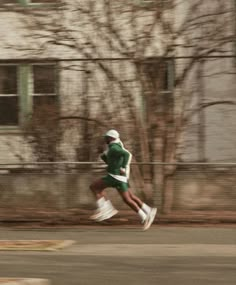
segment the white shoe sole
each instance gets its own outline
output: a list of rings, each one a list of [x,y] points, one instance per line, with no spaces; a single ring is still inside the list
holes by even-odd
[[[91,220],[95,220],[102,216],[104,214],[101,212],[97,212],[99,213],[96,213],[91,216],[90,217]]]
[[[143,229],[145,231],[149,229],[153,222],[155,218],[157,211],[157,209],[156,208],[152,208],[150,213],[147,218],[144,224]]]
[[[99,222],[106,220],[112,217],[118,213],[119,212],[115,209],[111,210],[110,210],[106,212],[96,219],[95,220]]]

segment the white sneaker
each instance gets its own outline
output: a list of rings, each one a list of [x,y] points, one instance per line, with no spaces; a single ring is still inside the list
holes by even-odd
[[[112,209],[108,209],[103,212],[100,216],[96,218],[96,221],[100,222],[101,221],[106,220],[112,217],[118,213],[118,211],[114,208]]]
[[[104,211],[105,210],[96,209],[98,210],[95,210],[94,214],[90,216],[91,221],[92,220],[96,220],[102,216]]]
[[[110,218],[118,213],[118,212],[115,208],[112,208],[108,209],[101,209],[103,210],[97,209],[95,212],[91,217],[90,215],[90,219],[97,221],[102,221]]]
[[[148,229],[149,229],[155,218],[157,211],[157,209],[156,208],[152,208],[146,219],[144,223],[143,229],[144,231]]]

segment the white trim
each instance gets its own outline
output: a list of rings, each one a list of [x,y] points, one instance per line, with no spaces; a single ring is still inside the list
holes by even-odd
[[[53,0],[49,2],[42,2],[39,0],[38,2],[34,2],[34,3],[30,1],[32,0],[26,0],[26,4],[29,5],[45,5],[56,4],[60,2],[56,0]]]
[[[57,96],[57,94],[55,93],[34,93],[30,95],[33,96],[37,97],[37,96],[39,97],[42,96],[40,97],[45,96]]]
[[[50,65],[54,66],[57,64],[53,62],[46,63],[48,62],[34,62],[32,60],[32,63],[28,63],[33,66],[34,65],[42,65],[40,66],[46,65]],[[41,60],[43,61],[43,59]]]
[[[21,64],[17,63],[0,63],[0,66],[18,66]]]
[[[0,98],[5,97],[18,97],[18,94],[0,94]]]
[[[126,166],[126,175],[127,179],[129,179],[130,173],[130,166],[132,158],[132,154],[125,148],[122,142],[121,141],[122,147],[123,149],[128,152],[130,156]]]
[[[109,173],[107,174],[119,181],[127,183],[128,181],[127,177],[126,176],[116,175]]]

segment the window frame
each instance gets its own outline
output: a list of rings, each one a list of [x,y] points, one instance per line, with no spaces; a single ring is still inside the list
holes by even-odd
[[[1,98],[4,97],[14,97],[18,98],[19,101],[20,101],[18,80],[19,72],[19,64],[17,63],[6,63],[2,62],[1,61],[0,66],[16,66],[16,79],[17,87],[16,94],[10,93],[12,94],[7,94],[1,93]],[[2,128],[6,129],[10,129],[14,128],[15,129],[18,125],[19,127],[20,122],[19,117],[19,113],[17,114],[18,120],[18,124],[16,125],[0,125],[1,130]],[[18,102],[18,108],[20,103],[20,102]]]
[[[56,66],[55,63],[38,62],[37,63],[33,62],[34,63],[30,64],[31,68],[31,78],[32,82],[35,82],[34,78],[33,67],[34,66]],[[35,93],[34,91],[34,87],[32,83],[31,97],[32,96],[56,96],[56,88],[57,90],[56,85],[56,68],[55,70],[54,78],[55,80],[55,92],[53,93]]]
[[[40,94],[40,96],[56,96],[58,101],[58,107],[60,102],[59,98],[58,85],[59,81],[58,70],[58,62],[54,61],[47,62],[42,60],[38,62],[33,61],[25,63],[23,62],[20,63],[16,61],[12,60],[11,62],[1,62],[0,65],[3,66],[12,65],[17,66],[17,88],[18,104],[18,125],[0,125],[0,130],[20,130],[21,127],[25,125],[33,111],[33,96],[39,96],[39,94],[34,95],[33,84],[33,72],[32,65],[50,65],[55,66],[54,73],[55,71],[55,93],[45,94]],[[5,94],[8,95],[10,94]]]
[[[30,64],[30,76],[29,74],[30,80],[30,95],[29,93],[30,98],[30,102],[31,106],[30,111],[32,115],[34,111],[34,98],[45,97],[57,97],[58,102],[59,104],[58,88],[58,84],[57,86],[58,81],[57,70],[57,65],[54,63],[41,62],[37,62],[37,63],[34,62]],[[54,70],[53,79],[54,77],[54,91],[53,93],[47,92],[49,93],[35,93],[34,86],[34,81],[35,83],[34,77],[34,73],[33,66],[50,66],[50,65],[55,67]]]
[[[163,76],[165,77],[165,83],[161,89],[160,92],[172,92],[174,88],[175,74],[175,62],[174,58],[170,58],[154,57],[148,57],[143,60],[143,61],[139,63],[144,69],[150,65],[150,67],[154,67],[155,70],[155,66],[159,68],[159,67],[164,68],[164,72]]]
[[[43,3],[39,1],[41,0],[38,0],[38,3],[31,3],[31,0],[16,0],[16,3],[5,3],[2,5],[9,7],[14,7],[19,6],[36,8],[39,7],[39,8],[41,7],[45,8],[44,7],[48,8],[47,7],[51,8],[49,7],[54,7],[58,5],[60,1],[61,0],[55,1],[57,0],[50,2],[52,3]]]
[[[141,72],[145,72],[146,74],[145,70],[149,64],[155,68],[155,64],[157,66],[162,66],[166,69],[165,70],[164,76],[168,78],[165,79],[165,83],[163,86],[159,91],[160,94],[162,94],[167,97],[173,94],[175,86],[175,79],[176,75],[175,68],[175,59],[172,57],[167,58],[163,57],[147,57],[141,61],[137,61],[136,64],[141,68]],[[144,121],[148,120],[148,114],[147,109],[149,105],[148,98],[150,96],[144,96],[145,88],[142,93],[141,98],[142,118]]]
[[[156,9],[158,6],[156,5],[159,5],[160,8],[169,9],[171,6],[173,0],[133,0],[136,2],[134,2],[136,6],[142,9]]]
[[[39,2],[42,0],[38,0],[38,3],[32,3],[31,0],[19,0],[22,4],[22,5],[26,6],[35,7],[41,7],[45,6],[45,7],[49,6],[47,7],[58,5],[60,0],[56,1],[56,0],[55,1],[51,0],[53,1],[50,3],[45,3]]]

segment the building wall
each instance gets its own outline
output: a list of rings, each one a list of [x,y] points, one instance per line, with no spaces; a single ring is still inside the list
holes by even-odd
[[[33,172],[25,172],[23,173],[12,170],[4,174],[0,174],[0,208],[19,208],[46,209],[50,210],[53,209],[88,208],[95,208],[94,198],[89,189],[90,181],[103,175],[103,171],[94,171],[90,168],[75,170],[74,173],[61,173],[57,170],[58,173],[37,173],[37,169]],[[235,181],[235,170],[227,171],[222,169],[217,171],[208,168],[203,171],[198,169],[190,171],[178,171],[174,178],[174,197],[171,211],[236,211],[236,197],[234,189]],[[114,205],[119,209],[130,209],[122,200],[115,189],[107,189],[106,193]],[[143,199],[142,194],[137,189],[133,189],[134,193]],[[158,201],[159,207],[161,211],[161,201]]]
[[[97,118],[101,105],[101,96],[108,107],[111,117],[114,112],[120,113],[121,119],[128,119],[124,106],[128,103],[121,100],[121,91],[116,84],[110,85],[95,63],[71,62],[60,62],[58,70],[60,82],[58,88],[60,95],[60,106],[63,116],[83,116],[85,111],[84,101],[84,94],[87,94],[90,101],[88,109],[90,117]],[[236,155],[234,148],[236,140],[236,134],[234,130],[235,113],[235,104],[222,104],[204,108],[203,112],[192,117],[185,128],[180,151],[180,158],[184,160],[231,161],[235,161]],[[28,16],[13,12],[1,12],[0,22],[1,28],[0,35],[1,39],[0,52],[0,60],[39,58],[45,59],[49,57],[58,58],[71,58],[84,56],[78,52],[67,47],[48,45],[44,48],[46,34],[42,31],[41,37],[37,41],[24,27],[24,21],[29,20]],[[189,76],[180,92],[185,93],[192,98],[187,111],[191,111],[199,107],[199,104],[222,100],[233,101],[235,97],[235,74],[224,74],[234,72],[233,58],[205,62],[202,77],[203,90],[199,92],[199,80],[196,76],[196,68]],[[3,163],[34,159],[31,148],[22,138],[20,129],[0,128],[0,150]],[[108,67],[112,65],[116,75],[123,82],[138,106],[139,110],[143,109],[141,94],[141,87],[135,79],[135,74],[131,64],[124,62],[118,63],[107,62]],[[60,147],[63,151],[64,159],[74,160],[76,154],[76,147],[79,143],[80,133],[79,121],[69,121],[63,121],[65,129]],[[100,40],[99,36],[93,31],[101,56],[119,56],[118,52],[111,52],[105,42]],[[148,50],[147,55],[159,55],[162,46],[157,40]],[[176,26],[181,25],[182,17],[182,11],[188,11],[186,6],[179,6],[176,15]],[[186,65],[184,61],[176,60],[176,72],[183,70]],[[91,30],[93,26],[87,25],[89,19],[84,19],[82,28],[84,33]],[[119,20],[124,27],[129,27],[124,13],[120,15]],[[68,13],[63,23],[70,26],[76,15],[70,18]],[[148,13],[140,19],[139,28],[148,20]],[[187,55],[183,50],[179,49],[175,55],[179,56]],[[127,41],[131,44],[131,33],[125,33]],[[50,10],[45,10],[51,17],[49,21],[53,21],[54,17]],[[95,10],[101,13],[103,12],[98,2]],[[204,93],[203,102],[199,101],[199,93]],[[74,27],[77,34],[81,27]],[[120,10],[123,6],[117,4]],[[228,51],[232,52],[232,45]],[[58,15],[54,18],[59,21]],[[104,98],[108,99],[106,103]],[[40,49],[40,53],[36,52]]]
[[[189,115],[194,110],[200,109],[195,113],[187,123],[184,135],[185,141],[183,144],[183,159],[188,161],[195,160],[214,162],[234,162],[236,159],[236,153],[234,150],[236,142],[236,133],[234,130],[234,123],[236,119],[236,115],[235,92],[236,88],[235,81],[235,74],[234,57],[229,58],[206,59],[201,74],[201,85],[199,85],[199,78],[196,78],[196,73],[191,77],[190,81],[192,85],[185,93],[192,92],[193,95],[189,110]]]
[[[29,72],[31,64],[41,59],[45,64],[50,57],[50,63],[56,63],[59,82],[57,89],[59,95],[61,116],[78,118],[61,120],[60,124],[64,127],[59,147],[61,156],[57,159],[68,161],[80,160],[81,154],[80,144],[87,144],[89,140],[81,140],[82,132],[90,138],[99,137],[104,128],[90,122],[83,128],[81,122],[87,117],[100,121],[105,121],[120,128],[125,139],[135,137],[137,131],[132,124],[128,129],[125,124],[131,121],[130,102],[137,106],[138,113],[149,112],[142,97],[142,89],[133,65],[128,61],[117,61],[107,60],[102,62],[104,68],[112,69],[115,80],[108,80],[98,61],[94,62],[81,60],[63,61],[63,59],[84,59],[84,54],[78,49],[73,49],[60,45],[46,44],[47,34],[39,30],[39,38],[32,37],[32,31],[24,29],[24,22],[29,20],[28,16],[12,12],[1,12],[0,23],[1,29],[0,60],[16,60],[18,65],[23,64],[19,77],[29,76],[28,87],[32,88],[32,79]],[[206,104],[221,101],[235,101],[235,63],[233,58],[223,59],[206,59],[199,75],[198,64],[192,71],[175,94],[176,111],[180,113],[185,102],[184,114],[194,114],[187,123],[185,127],[179,152],[179,160],[196,161],[202,160],[212,162],[227,161],[235,162],[236,156],[235,148],[236,138],[234,123],[236,118],[235,105],[231,103],[217,104],[204,108],[199,112],[193,112]],[[93,206],[94,202],[88,189],[90,181],[102,173],[93,173],[91,169],[67,174],[63,170],[55,174],[36,173],[31,170],[20,172],[18,167],[12,166],[9,173],[1,174],[0,185],[0,207],[47,207],[63,209],[76,207]],[[174,201],[172,210],[236,210],[234,189],[235,181],[235,173],[223,174],[216,176],[215,172],[207,176],[204,170],[199,172],[178,172],[175,178]],[[20,127],[0,127],[0,151],[1,163],[15,163],[36,160],[32,147],[24,138]],[[119,50],[111,49],[94,27],[90,25],[87,18],[83,21],[81,27],[73,24],[74,18],[68,13],[63,23],[74,28],[74,35],[85,35],[89,32],[97,47],[97,52],[93,52],[88,45],[88,50],[93,57],[121,57]],[[160,29],[156,28],[155,33],[157,40],[151,43],[143,56],[160,56],[166,43],[170,38],[160,41]],[[135,43],[132,39],[133,31],[129,30],[130,24],[125,17],[126,13],[120,13],[118,18],[124,38],[128,43],[128,47],[135,47]],[[192,58],[175,60],[176,77],[184,70]],[[141,32],[143,24],[149,24],[148,13],[143,16],[141,10],[137,33]],[[176,26],[181,25],[183,11],[188,11],[186,6],[179,6],[176,16]],[[45,21],[60,23],[60,15],[54,17],[51,9],[42,11],[49,14]],[[192,55],[191,51],[183,48],[178,48],[173,55],[181,57]],[[120,207],[126,207],[120,199],[114,198],[114,204]],[[86,159],[93,161],[97,159],[94,146],[94,152]],[[23,86],[22,94],[29,96],[27,86]],[[97,1],[96,8],[99,13],[103,13]],[[129,146],[135,148],[135,140],[129,142]],[[227,46],[231,55],[233,51],[233,45]],[[181,44],[185,42],[181,37],[176,43]],[[113,191],[109,194],[112,198],[117,193]],[[116,1],[121,12],[123,7]],[[120,48],[120,42],[114,44]],[[185,4],[190,1],[179,1]],[[136,54],[140,56],[139,49]],[[143,113],[139,115],[144,119]]]

